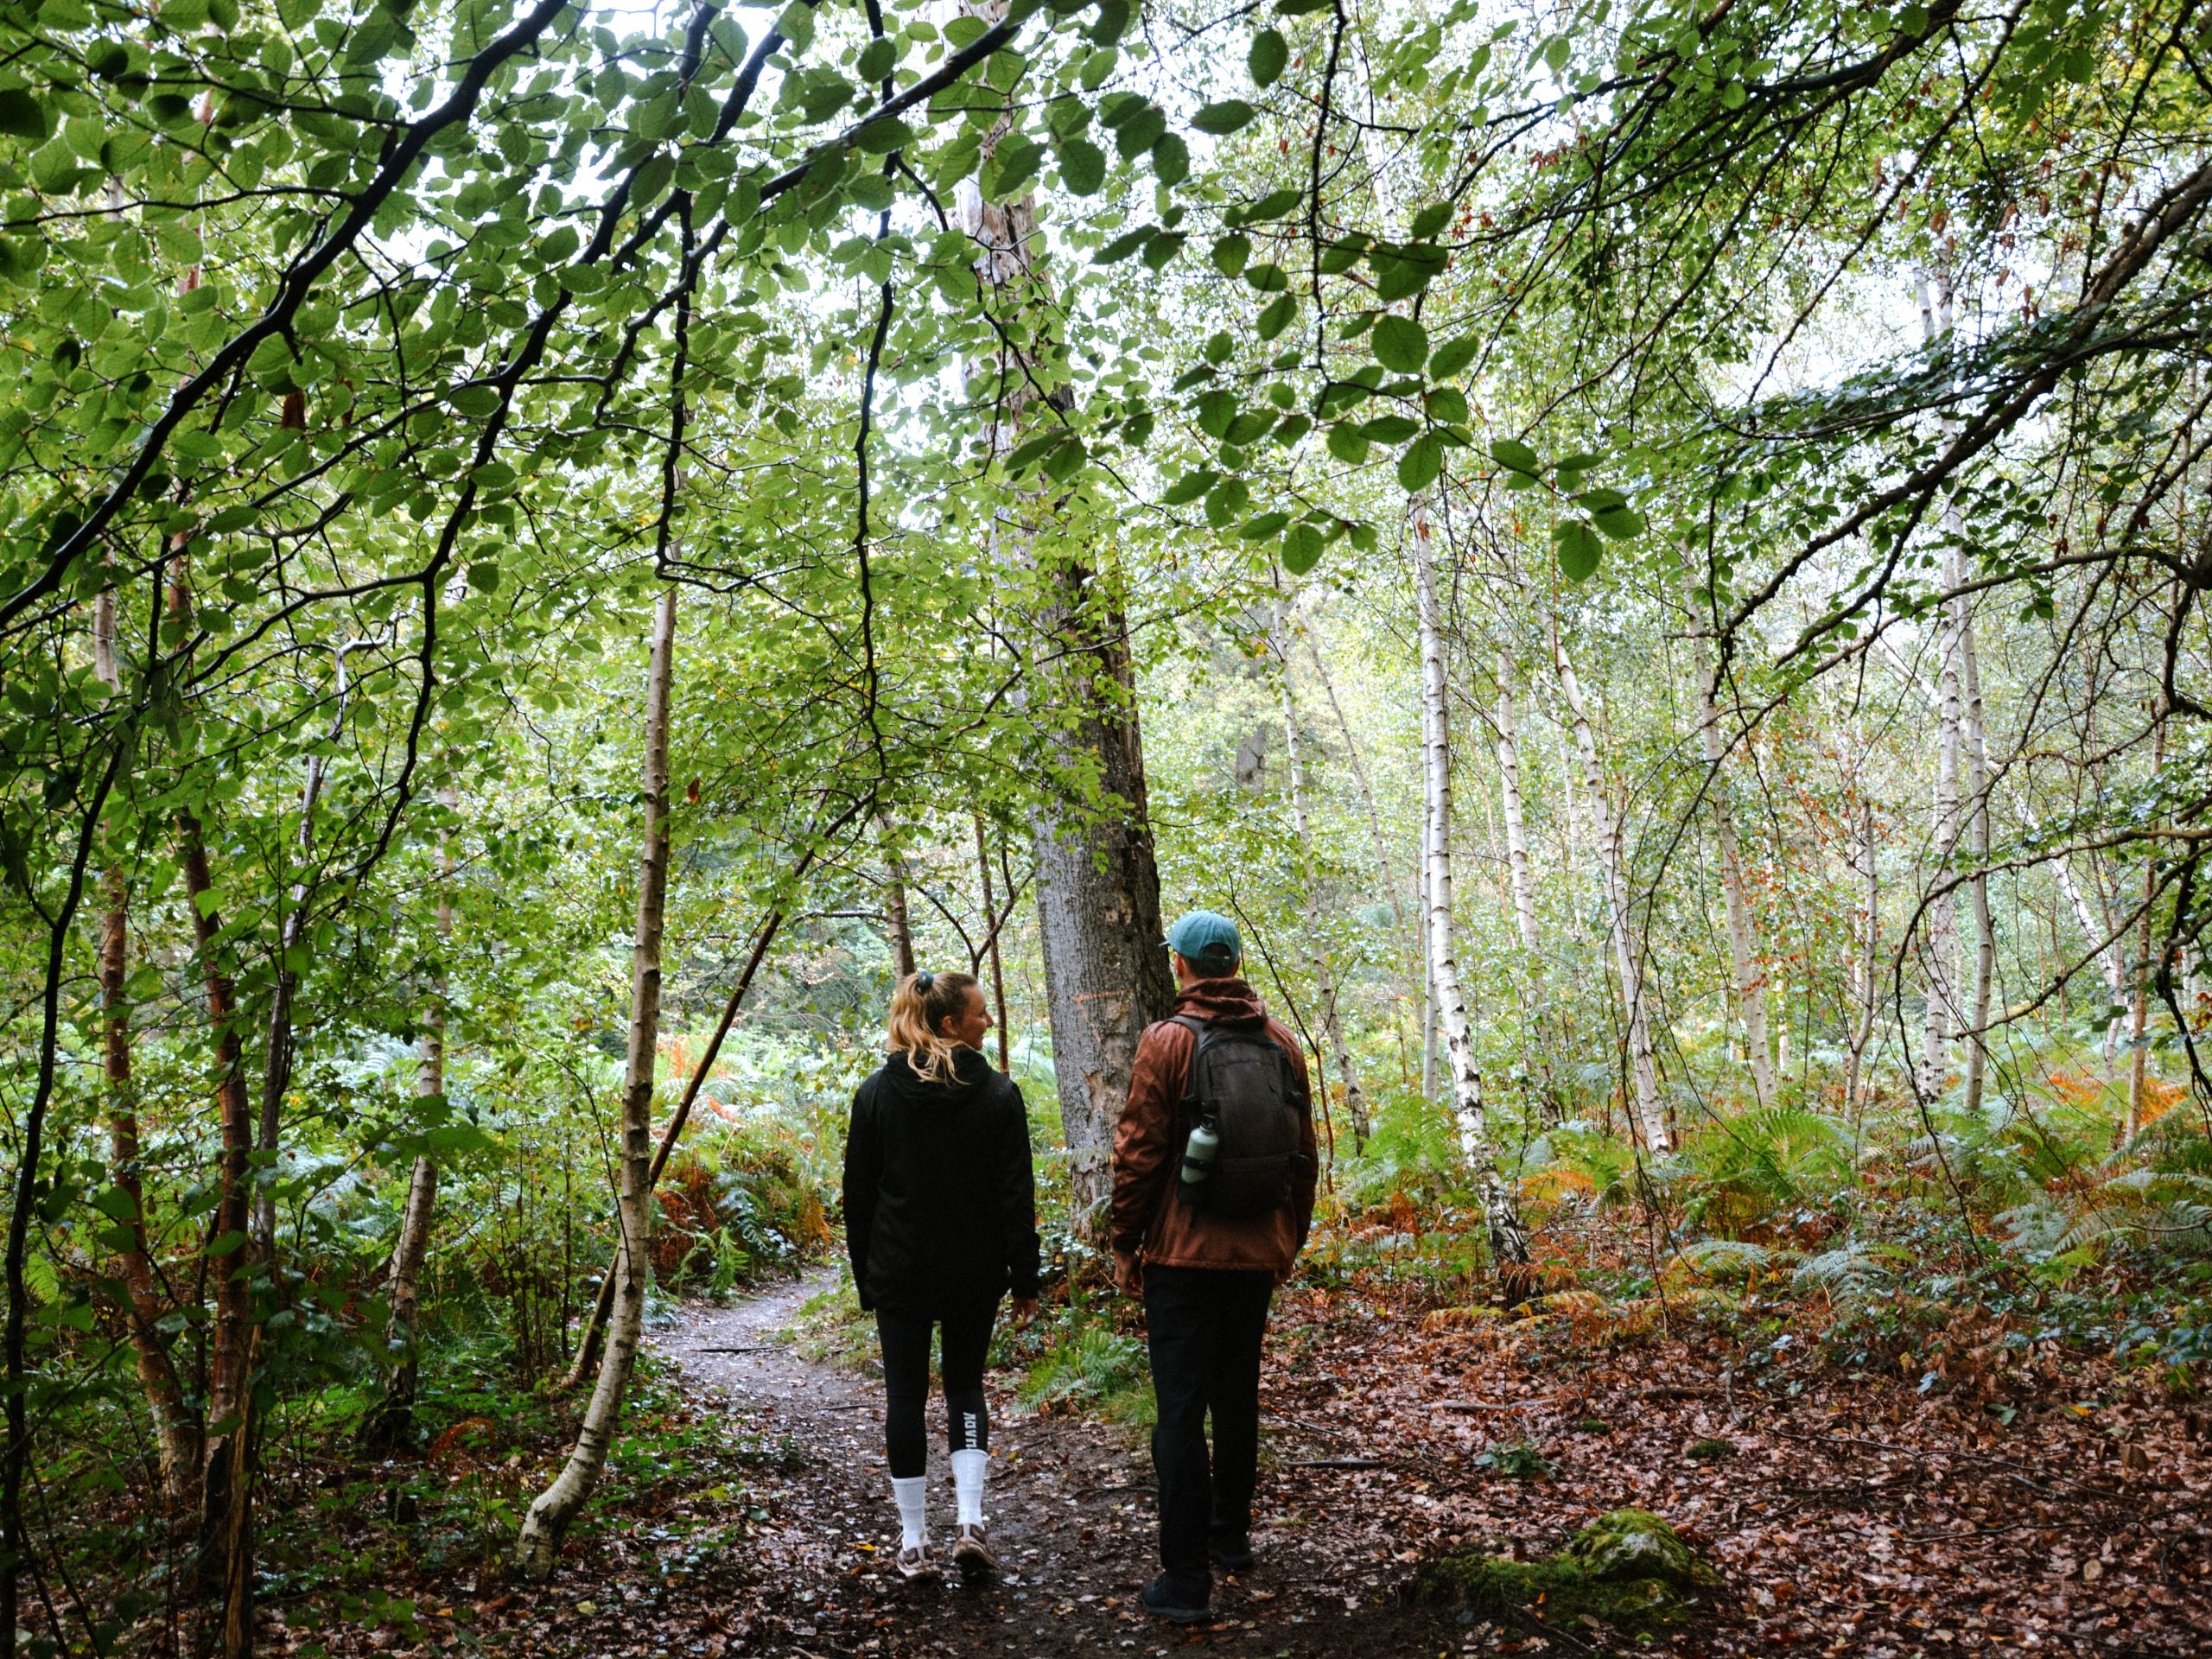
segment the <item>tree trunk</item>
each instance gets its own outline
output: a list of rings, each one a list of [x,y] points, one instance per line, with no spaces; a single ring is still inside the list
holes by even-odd
[[[1919,1077],[1919,1093],[1930,1098],[1941,1092],[1948,1071],[1948,1039],[1962,1026],[1956,988],[1957,926],[1955,889],[1932,897],[1925,909],[1925,975],[1927,982]],[[1937,880],[1945,878],[1961,834],[1961,796],[1962,691],[1959,604],[1947,603],[1942,620],[1938,716],[1937,771],[1931,837]],[[1924,277],[1919,289],[1924,340],[1932,345],[1941,334]],[[1947,582],[1954,568],[1954,554],[1947,550],[1944,566]]]
[[[403,1448],[412,1439],[412,1411],[418,1387],[420,1278],[431,1235],[439,1179],[436,1163],[424,1152],[414,1160],[387,1274],[389,1314],[386,1348],[393,1361],[384,1397],[363,1433],[365,1442],[389,1449]],[[435,918],[439,958],[429,985],[418,1044],[417,1099],[442,1102],[446,1092],[445,1067],[449,980],[447,960],[454,925],[451,884],[456,869],[447,835],[442,829],[437,842],[439,893]],[[442,803],[451,811],[458,804],[451,785],[441,791]]]
[[[989,848],[984,818],[979,811],[973,819],[980,876],[983,924],[995,1014],[1001,1073],[1011,1075],[1010,1053],[1005,987],[999,933],[1005,918],[998,912],[994,892]],[[1014,895],[1007,895],[1009,912]]]
[[[1671,1141],[1661,1103],[1641,957],[1637,948],[1625,863],[1624,839],[1607,798],[1593,734],[1564,639],[1554,628],[1554,664],[1582,766],[1591,823],[1598,852],[1608,914],[1608,925],[1620,973],[1633,1089],[1629,1103],[1632,1132],[1641,1143],[1658,1152],[1669,1149]]]
[[[251,1553],[252,1361],[251,1281],[255,1262],[247,1189],[255,1125],[245,1074],[234,981],[222,961],[221,924],[200,823],[188,810],[179,815],[181,861],[205,983],[209,1021],[214,1035],[221,1147],[218,1203],[207,1253],[217,1288],[201,1467],[202,1503],[197,1575],[203,1592],[226,1597],[225,1629],[251,1626],[251,1610],[230,1607],[229,1598],[251,1596],[251,1562],[237,1559],[238,1552]]]
[[[1707,788],[1722,875],[1733,980],[1733,990],[1758,1103],[1764,1108],[1775,1100],[1776,1077],[1768,1032],[1764,976],[1759,967],[1756,928],[1745,887],[1739,842],[1722,769],[1728,747],[1720,729],[1717,678],[1719,663],[1709,648],[1710,628],[1697,594],[1695,578],[1687,563],[1682,567],[1694,642],[1700,656],[1697,670],[1700,741],[1707,773]]]
[[[2146,858],[2136,959],[2132,969],[2133,982],[2128,1016],[2129,1077],[2122,1144],[2132,1140],[2145,1126],[2144,1109],[2147,1081],[2147,1033],[2150,988],[2152,976],[2153,934],[2152,909],[2158,890],[2158,870],[2156,858]],[[2162,696],[2153,717],[2152,772],[2154,781],[2163,768],[2167,721]]]
[[[1144,1027],[1169,1009],[1175,992],[1161,938],[1159,889],[1132,665],[1122,606],[1111,578],[1055,550],[1049,568],[1040,568],[1033,537],[1020,522],[1007,517],[996,526],[1002,557],[1036,572],[1045,588],[1027,625],[1039,671],[1029,690],[1030,705],[1056,757],[1077,758],[1103,810],[1071,811],[1047,799],[1035,817],[1036,899],[1059,1104],[1071,1159],[1071,1224],[1078,1232],[1101,1239],[1110,1185],[1111,1138],[1126,1096],[1135,1048]],[[963,218],[982,251],[976,270],[993,316],[1033,323],[1036,339],[1049,340],[1052,327],[1034,253],[1041,243],[1031,195],[995,204],[963,185]],[[993,454],[1007,455],[1019,444],[1038,361],[1006,328],[995,354],[970,369],[993,383],[999,395],[985,435]],[[963,12],[993,26],[1007,16],[1007,0],[963,0]],[[986,165],[1008,122],[1002,118],[982,147]]]
[[[2107,989],[2108,1007],[2114,1011],[2107,1020],[2102,1046],[2102,1058],[2108,1070],[2116,1060],[2120,1035],[2129,1000],[2125,967],[2119,942],[2113,938],[2108,918],[2101,918],[2092,909],[2066,857],[2053,861],[2056,877],[2085,939],[2096,947],[2095,957]],[[2094,857],[2092,854],[2093,874],[2102,897],[2103,876],[2094,870]]]
[[[887,929],[897,975],[902,980],[917,971],[907,895],[906,861],[894,842],[888,815],[879,815],[875,824],[886,871],[886,908]]]
[[[1541,978],[1542,964],[1535,907],[1533,868],[1528,844],[1518,761],[1517,712],[1513,690],[1513,669],[1508,653],[1500,649],[1496,657],[1498,688],[1497,754],[1501,778],[1503,822],[1513,913],[1520,942],[1529,958],[1532,973]]]
[[[516,1567],[529,1580],[550,1577],[566,1531],[598,1481],[613,1438],[639,1350],[651,1270],[648,1211],[652,1202],[652,1107],[661,999],[661,949],[671,843],[669,772],[670,728],[677,589],[664,588],[657,606],[647,685],[643,781],[646,810],[633,949],[632,1002],[623,1091],[618,1211],[620,1245],[611,1272],[615,1285],[606,1356],[566,1465],[530,1509],[517,1546]]]
[[[1369,1131],[1367,1106],[1340,1018],[1338,988],[1324,938],[1320,897],[1313,874],[1311,831],[1306,808],[1306,783],[1296,702],[1290,677],[1287,645],[1292,632],[1287,605],[1277,605],[1275,656],[1280,674],[1288,784],[1306,927],[1325,1033],[1337,1060],[1340,1090],[1353,1133],[1356,1151],[1363,1151]]]
[[[1422,676],[1422,722],[1427,839],[1424,849],[1428,906],[1427,932],[1429,973],[1446,1048],[1461,1147],[1480,1197],[1490,1246],[1509,1305],[1520,1301],[1528,1292],[1529,1239],[1513,1188],[1500,1172],[1468,1014],[1454,954],[1452,912],[1450,743],[1443,623],[1427,500],[1417,495],[1409,503]]]
[[[1408,938],[1405,912],[1376,798],[1359,749],[1318,642],[1310,632],[1306,637],[1308,655],[1326,696],[1344,746],[1347,760],[1359,794],[1372,844],[1378,883],[1388,897],[1393,921],[1394,937],[1402,943]],[[1409,1052],[1403,1019],[1404,991],[1392,998],[1392,1026],[1401,1058],[1402,1082],[1410,1083]],[[1412,938],[1414,970],[1426,977],[1426,955],[1417,922]]]
[[[1989,769],[1970,599],[1962,596],[1951,601],[1957,607],[1963,707],[1962,743],[1967,793],[1967,834],[1977,871],[1967,887],[1975,934],[1970,997],[1963,1036],[1967,1051],[1963,1103],[1968,1116],[1980,1113],[1987,1061],[1987,1031],[1990,1020],[1995,950],[1994,931],[1986,873],[1990,856]],[[1957,506],[1948,505],[1944,512],[1955,537],[1964,534]],[[1955,541],[1952,554],[1957,574],[1954,588],[1965,581],[1965,561]]]
[[[1879,883],[1874,805],[1862,778],[1860,781],[1860,819],[1859,849],[1854,862],[1862,884],[1863,900],[1855,931],[1859,947],[1856,968],[1857,1014],[1851,1039],[1845,1095],[1846,1109],[1856,1113],[1866,1079],[1866,1057],[1878,1019],[1879,992],[1878,981]]]
[[[140,1383],[153,1422],[162,1495],[170,1510],[190,1509],[197,1496],[198,1427],[159,1329],[164,1305],[156,1282],[144,1217],[140,1138],[133,1077],[131,1027],[127,999],[129,916],[128,880],[119,864],[108,868],[100,880],[105,904],[99,956],[104,1065],[113,1185],[126,1198],[130,1215],[121,1225],[126,1237],[119,1253],[128,1305],[127,1322]],[[93,626],[96,673],[113,695],[121,693],[122,677],[116,651],[116,592],[108,588],[96,599]]]

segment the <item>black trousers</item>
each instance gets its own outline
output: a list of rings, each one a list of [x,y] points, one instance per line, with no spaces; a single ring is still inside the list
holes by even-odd
[[[1224,1538],[1249,1532],[1256,1471],[1259,1366],[1274,1277],[1265,1271],[1146,1266],[1143,1294],[1158,1414],[1151,1442],[1157,1476],[1160,1563],[1179,1586],[1194,1592],[1211,1586],[1207,1550],[1209,1534]],[[1213,1430],[1211,1460],[1205,1427],[1210,1414]]]
[[[887,1394],[886,1440],[890,1471],[894,1479],[918,1477],[925,1473],[927,1439],[924,1415],[929,1389],[931,1339],[933,1326],[942,1327],[940,1370],[947,1406],[950,1450],[988,1449],[988,1420],[983,1383],[986,1358],[998,1306],[995,1301],[936,1317],[876,1310]]]

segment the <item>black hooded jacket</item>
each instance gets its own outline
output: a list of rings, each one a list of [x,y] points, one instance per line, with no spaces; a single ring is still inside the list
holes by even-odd
[[[956,1083],[939,1086],[919,1079],[903,1053],[895,1053],[856,1090],[845,1153],[842,1193],[848,1249],[861,1306],[931,1317],[995,1301],[1010,1289],[1020,1297],[1037,1294],[1039,1255],[1027,1114],[1019,1088],[974,1050],[958,1052]]]

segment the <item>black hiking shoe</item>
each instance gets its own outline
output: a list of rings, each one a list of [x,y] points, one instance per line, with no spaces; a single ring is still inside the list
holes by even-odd
[[[1209,1541],[1209,1554],[1213,1562],[1229,1573],[1235,1573],[1250,1569],[1254,1564],[1255,1555],[1248,1532],[1216,1534]]]
[[[1163,1573],[1148,1581],[1141,1593],[1141,1603],[1147,1611],[1183,1626],[1208,1623],[1213,1618],[1210,1605],[1211,1584],[1194,1594],[1176,1584],[1170,1574]]]

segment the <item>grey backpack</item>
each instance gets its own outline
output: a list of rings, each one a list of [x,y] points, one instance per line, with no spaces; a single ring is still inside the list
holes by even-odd
[[[1204,1182],[1178,1184],[1186,1199],[1225,1219],[1247,1219],[1288,1207],[1294,1181],[1307,1164],[1304,1145],[1310,1103],[1297,1080],[1291,1058],[1272,1036],[1264,1020],[1209,1021],[1185,1014],[1173,1021],[1191,1031],[1195,1039],[1183,1104],[1183,1137],[1203,1122],[1213,1126],[1220,1140]]]

